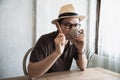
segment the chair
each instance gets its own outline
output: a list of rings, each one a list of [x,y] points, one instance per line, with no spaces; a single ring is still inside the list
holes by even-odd
[[[28,75],[27,65],[28,65],[29,58],[30,54],[33,49],[33,47],[29,49],[27,49],[29,50],[25,53],[22,64],[24,74],[27,75]]]
[[[96,67],[101,67],[112,71],[120,73],[120,61],[119,61],[112,59],[108,58],[108,57],[94,54],[93,56],[92,54],[92,57],[89,62],[88,67],[89,68],[90,68],[93,67],[91,68]]]

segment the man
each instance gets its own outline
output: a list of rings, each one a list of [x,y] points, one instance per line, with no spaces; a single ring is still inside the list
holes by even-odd
[[[43,35],[38,41],[31,54],[30,58],[30,62],[28,66],[28,73],[30,77],[31,78],[33,79],[41,76],[47,72],[51,72],[64,71],[70,70],[70,69],[72,62],[73,58],[75,59],[77,64],[80,69],[81,70],[85,70],[87,66],[87,60],[85,54],[83,53],[84,43],[84,34],[83,30],[79,31],[82,33],[76,35],[75,39],[71,39],[69,35],[68,34],[70,31],[75,29],[79,27],[80,27],[80,21],[81,21],[86,17],[84,16],[79,16],[76,12],[72,4],[66,4],[68,5],[64,5],[60,8],[60,12],[58,17],[59,18],[52,21],[52,22],[54,25],[55,23],[58,30],[54,32],[47,34]],[[79,41],[79,45],[78,43]]]

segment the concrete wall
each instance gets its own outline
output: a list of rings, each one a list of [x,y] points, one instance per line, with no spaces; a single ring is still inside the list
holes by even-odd
[[[33,9],[33,4],[32,0],[0,0],[0,78],[3,78],[12,77],[24,75],[23,72],[22,67],[22,63],[23,57],[28,48],[30,48],[32,46],[33,42],[33,32],[34,28],[33,19],[33,12],[32,7]]]

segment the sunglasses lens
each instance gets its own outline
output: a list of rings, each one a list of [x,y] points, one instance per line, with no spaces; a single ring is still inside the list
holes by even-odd
[[[62,23],[65,27],[67,29],[71,29],[73,27],[78,28],[82,25],[81,24],[77,23],[76,24],[72,24],[68,22],[64,23],[63,21]]]

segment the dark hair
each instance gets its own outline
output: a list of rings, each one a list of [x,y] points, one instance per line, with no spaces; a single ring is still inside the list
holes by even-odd
[[[58,20],[58,22],[61,26],[61,24],[64,19],[65,18],[62,18]]]

